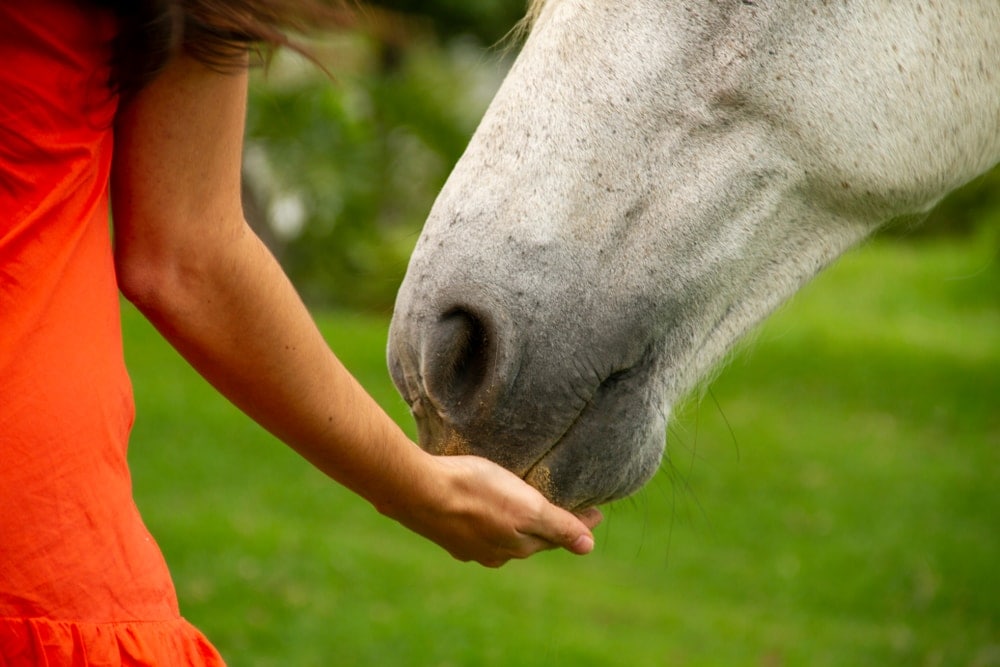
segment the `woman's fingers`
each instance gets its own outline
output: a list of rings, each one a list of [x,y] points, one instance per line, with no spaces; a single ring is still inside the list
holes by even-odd
[[[576,516],[591,530],[601,523],[604,517],[599,508],[595,507],[591,507],[576,513]]]
[[[603,515],[598,508],[589,508],[576,514],[571,513],[547,502],[543,515],[530,532],[534,536],[546,542],[552,547],[563,548],[575,554],[582,555],[590,553],[594,546],[594,538],[591,530],[603,520]]]
[[[535,526],[534,532],[528,533],[518,532],[518,543],[503,553],[499,553],[491,566],[499,566],[511,559],[523,559],[541,551],[562,548],[579,555],[586,555],[592,551],[595,543],[591,531],[604,517],[598,508],[589,508],[577,514],[572,514],[553,505],[548,505],[544,515]]]

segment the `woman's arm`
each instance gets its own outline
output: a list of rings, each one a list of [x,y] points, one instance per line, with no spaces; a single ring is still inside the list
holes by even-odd
[[[416,447],[368,395],[331,352],[284,273],[244,220],[240,196],[240,168],[246,100],[246,73],[222,74],[182,55],[122,108],[117,121],[112,188],[118,274],[121,290],[197,370],[238,407],[334,479],[366,498],[380,511],[441,545],[457,558],[495,566],[555,545],[586,554],[594,542],[589,529],[601,519],[596,509],[579,518],[547,503],[539,493],[497,465],[473,457],[435,458]]]

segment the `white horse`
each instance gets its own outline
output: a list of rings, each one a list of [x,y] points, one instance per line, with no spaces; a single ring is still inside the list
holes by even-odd
[[[550,0],[533,6],[534,26],[515,63],[430,213],[400,290],[390,334],[389,362],[393,377],[417,418],[422,446],[437,453],[477,453],[505,465],[565,507],[580,508],[631,494],[655,472],[663,453],[665,424],[673,404],[719,361],[740,337],[836,257],[890,219],[927,210],[945,194],[1000,161],[1000,0],[686,0]]]

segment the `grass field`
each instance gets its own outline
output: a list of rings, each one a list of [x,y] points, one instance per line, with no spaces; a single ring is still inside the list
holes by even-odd
[[[996,232],[973,239],[930,244],[875,242],[849,255],[771,319],[717,379],[705,399],[682,408],[668,435],[669,463],[641,494],[607,508],[595,553],[585,558],[552,552],[494,571],[452,561],[446,553],[380,516],[357,498],[328,482],[214,395],[130,309],[125,312],[126,342],[139,410],[131,451],[137,499],[172,568],[185,614],[211,637],[233,666],[505,666],[999,666],[1000,660],[1000,270]],[[405,408],[388,381],[384,360],[386,317],[322,313],[319,320],[333,347],[382,404],[410,429]]]

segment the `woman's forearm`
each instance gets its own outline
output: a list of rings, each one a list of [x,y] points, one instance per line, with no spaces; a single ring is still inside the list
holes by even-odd
[[[242,410],[329,475],[382,507],[397,466],[415,466],[426,454],[416,448],[346,370],[328,347],[278,264],[247,227],[205,265],[179,257],[175,265],[165,267],[144,258],[120,259],[119,263],[136,262],[140,266],[123,271],[131,277],[121,283],[125,293],[172,344],[210,383]]]

